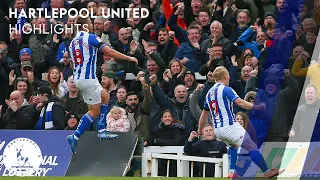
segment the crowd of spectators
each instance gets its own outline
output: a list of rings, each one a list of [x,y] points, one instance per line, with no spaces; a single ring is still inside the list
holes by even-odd
[[[259,147],[265,142],[286,142],[290,136],[298,141],[310,141],[300,136],[315,129],[315,133],[320,133],[319,122],[314,126],[310,122],[320,118],[314,115],[319,112],[320,80],[320,47],[315,48],[319,33],[320,17],[320,0],[314,0],[131,0],[0,0],[0,7],[0,129],[41,130],[75,130],[82,115],[89,111],[73,81],[73,71],[70,65],[70,56],[68,46],[76,32],[65,31],[62,35],[47,33],[25,34],[16,29],[9,33],[9,26],[14,26],[22,21],[49,30],[51,24],[62,24],[70,27],[77,19],[67,16],[57,19],[46,19],[42,17],[21,19],[9,18],[9,7],[17,8],[19,13],[24,9],[41,7],[48,9],[50,14],[52,8],[89,8],[97,17],[92,21],[94,33],[108,46],[120,52],[138,58],[138,63],[123,61],[97,53],[97,76],[103,87],[110,95],[109,107],[110,111],[107,117],[107,130],[114,132],[138,132],[139,142],[149,146],[185,145],[185,154],[212,157],[221,157],[226,151],[224,144],[216,140],[211,125],[205,126],[203,139],[199,140],[195,134],[206,94],[214,83],[212,73],[217,66],[225,66],[230,74],[230,85],[242,99],[254,103],[265,103],[265,110],[247,111],[238,107],[234,107],[237,121],[242,124]],[[144,19],[134,17],[126,19],[115,18],[107,19],[102,17],[102,12],[108,8],[147,7],[150,16]],[[132,80],[126,79],[127,73],[131,73],[136,77]],[[94,122],[89,131],[95,131],[98,125]],[[312,141],[320,141],[320,135],[312,137]],[[141,154],[141,148],[137,145],[136,154]],[[297,127],[292,127],[294,119],[298,122]],[[206,80],[198,80],[203,75]]]

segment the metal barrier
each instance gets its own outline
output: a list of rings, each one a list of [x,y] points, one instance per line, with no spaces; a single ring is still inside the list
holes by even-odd
[[[169,175],[169,166],[171,161],[176,159],[177,163],[177,177],[193,177],[194,162],[203,162],[203,177],[205,177],[206,165],[207,163],[211,163],[215,164],[215,172],[214,177],[227,177],[228,173],[228,157],[225,153],[222,158],[210,158],[206,157],[188,156],[183,154],[183,146],[165,146],[161,147],[157,146],[151,146],[149,147],[145,147],[142,156],[142,177],[158,177],[158,159],[164,159],[168,160],[167,167],[167,178]],[[191,161],[191,170],[189,167]]]

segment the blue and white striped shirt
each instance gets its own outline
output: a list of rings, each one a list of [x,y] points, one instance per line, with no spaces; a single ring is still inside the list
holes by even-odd
[[[71,42],[69,48],[69,53],[72,61],[74,65],[74,79],[97,79],[96,75],[97,65],[97,52],[101,50],[107,44],[103,44],[101,40],[98,36],[86,32],[80,31]]]
[[[235,115],[233,109],[233,102],[239,97],[235,91],[231,88],[222,84],[223,83],[216,83],[208,92],[205,99],[204,106],[204,110],[210,111],[211,112],[214,128],[224,127],[229,126],[235,123],[236,122],[235,117]]]

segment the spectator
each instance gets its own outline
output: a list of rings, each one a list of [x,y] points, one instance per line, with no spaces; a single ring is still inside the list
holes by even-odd
[[[52,94],[57,96],[60,98],[64,97],[67,94],[68,90],[67,84],[62,73],[58,67],[53,67],[49,69],[47,77],[47,81],[49,82],[50,87],[52,91]]]
[[[109,106],[112,106],[116,103],[117,99],[117,92],[118,80],[115,79],[115,72],[110,71],[105,73],[104,73],[102,77],[101,84],[104,89],[109,93]],[[121,81],[120,82],[121,84]]]
[[[210,71],[214,71],[216,67],[221,66],[223,66],[227,68],[228,69],[230,69],[230,60],[226,58],[223,57],[223,45],[218,43],[216,43],[212,45],[212,47],[207,49],[207,53],[209,54],[209,60],[206,64],[202,65],[199,71],[199,73],[203,76],[204,76]]]
[[[227,154],[227,150],[226,146],[223,142],[216,140],[212,125],[209,124],[203,127],[203,139],[198,141],[194,142],[195,138],[199,138],[199,135],[194,131],[191,132],[189,137],[185,144],[184,149],[184,153],[191,156],[211,157],[214,158],[222,158],[223,154]],[[214,177],[215,166],[211,163],[207,163],[206,166],[205,177]],[[204,167],[201,164],[200,167]],[[202,172],[202,170],[199,171]]]
[[[253,142],[257,144],[256,135],[254,128],[252,126],[251,122],[250,122],[248,117],[245,113],[240,111],[240,112],[237,113],[235,117],[236,121],[247,131],[253,141]]]
[[[40,86],[38,92],[39,92],[39,96],[40,102],[37,106],[36,109],[40,112],[39,119],[37,122],[35,129],[38,130],[61,130],[65,129],[66,125],[66,117],[65,110],[62,105],[58,97],[52,94],[52,92],[51,88],[45,85],[41,85],[43,86]]]
[[[67,85],[69,90],[67,94],[63,97],[61,99],[62,103],[63,102],[65,110],[70,113],[76,114],[76,117],[82,117],[88,110],[88,106],[87,105],[84,101],[82,96],[78,89],[76,87],[74,83],[73,76],[71,76],[68,78]],[[76,118],[78,119],[80,118]]]
[[[189,42],[187,43],[182,43],[176,53],[174,57],[178,59],[189,69],[198,72],[201,66],[201,65],[205,63],[205,61],[196,57],[196,53],[197,49],[199,52],[200,48],[199,42],[200,40],[200,31],[198,27],[199,26],[190,26],[188,29],[188,38]]]
[[[184,76],[184,86],[186,87],[187,91],[187,96],[188,98],[190,94],[196,89],[197,85],[198,85],[196,80],[195,73],[191,70],[187,70]]]
[[[42,29],[35,32],[38,34],[32,34],[30,37],[28,47],[29,45],[31,52],[32,50],[32,57],[33,63],[34,63],[46,60],[51,42],[52,42],[53,36],[52,34],[45,34],[45,32],[48,32],[49,28],[47,20],[43,17],[39,17],[35,19],[35,27],[40,29]]]
[[[205,34],[210,35],[211,31],[210,33],[210,11],[208,7],[206,6],[202,6],[199,10],[199,15],[197,21],[200,22],[200,23],[202,27],[202,34]]]
[[[174,95],[174,89],[177,85],[182,84],[184,84],[184,75],[186,71],[186,67],[177,59],[172,59],[169,63],[169,69],[166,69],[163,73],[163,81],[164,79],[162,86],[163,91],[169,96],[167,97],[173,97]]]
[[[250,48],[253,53],[250,53],[260,59],[262,58],[261,55],[262,51],[266,48],[265,45],[267,38],[267,34],[264,32],[263,32],[261,28],[260,28],[256,25],[252,26],[249,27],[238,39],[236,43],[236,45],[240,50],[244,51],[248,48]],[[250,37],[255,34],[256,32],[256,41],[250,41]],[[243,56],[245,56],[244,54]]]
[[[79,123],[79,115],[78,117],[76,113],[69,112],[71,113],[68,113],[66,117],[68,118],[66,118],[67,120],[67,128],[66,126],[65,130],[76,130]]]
[[[15,90],[19,90],[23,94],[24,98],[28,100],[28,102],[33,94],[33,92],[32,87],[27,79],[27,78],[20,77],[15,80],[14,80],[14,84],[10,86],[10,82],[9,84],[9,88],[10,94]],[[12,70],[9,75],[10,79],[12,76],[11,74],[14,72]],[[15,77],[13,78],[15,79]]]
[[[319,29],[317,28],[312,28],[311,30],[306,33],[306,42],[303,46],[305,50],[306,51],[310,54],[312,54],[314,50],[316,41],[317,41],[317,36],[319,32]]]
[[[144,64],[144,58],[140,57],[142,56],[140,52],[138,51],[137,50],[138,47],[136,42],[134,41],[132,41],[132,36],[129,36],[129,33],[127,29],[125,28],[121,28],[118,33],[118,37],[117,41],[113,42],[111,42],[112,47],[119,52],[120,52],[127,55],[133,56],[137,58],[139,62],[139,66],[142,66],[140,65]],[[118,63],[124,67],[126,72],[131,72],[135,74],[136,74],[136,70],[137,68],[135,63],[128,62],[122,61],[117,61],[117,63]]]
[[[29,61],[25,61],[21,63],[21,67],[19,71],[20,73],[21,71],[21,76],[19,76],[16,70],[13,70],[13,73],[15,74],[10,74],[18,78],[20,77],[23,78],[27,78],[27,79],[30,83],[32,87],[33,92],[36,93],[38,89],[41,85],[48,85],[50,84],[46,81],[39,80],[36,76],[35,78],[34,69]],[[10,81],[9,84],[10,86]]]
[[[303,51],[295,62],[292,69],[292,74],[296,76],[297,77],[310,77],[309,82],[317,87],[317,89],[320,89],[320,57],[318,57],[318,61],[313,61],[310,65],[310,66],[304,68],[302,67],[303,65],[307,60],[310,56],[309,55],[307,52]],[[318,90],[318,95],[320,98],[320,93]]]
[[[7,62],[9,66],[12,66],[15,61],[11,58],[8,56],[8,48],[6,43],[2,41],[0,41],[0,58]]]
[[[292,70],[293,66],[294,63],[297,58],[298,60],[299,55],[300,57],[301,52],[305,51],[304,50],[304,47],[299,45],[297,46],[296,46],[293,48],[292,57],[289,58],[289,62],[288,69]],[[305,61],[304,66],[309,63],[307,61],[306,63]]]
[[[262,118],[261,120],[259,116],[259,111],[253,111],[249,110],[248,112],[247,110],[247,117],[249,118],[249,122],[250,122],[252,126],[256,136],[256,142],[258,149],[265,141],[266,143],[267,133],[267,125]],[[256,92],[252,91],[249,91],[246,95],[244,99],[246,101],[255,104],[260,104],[260,102],[259,97],[258,97]]]
[[[119,86],[117,90],[117,100],[115,104],[115,106],[117,106],[125,109],[126,107],[126,102],[127,90],[125,86]]]
[[[265,79],[264,84],[264,89],[258,89],[257,95],[260,101],[266,105],[264,110],[257,112],[259,115],[259,119],[261,119],[265,122],[268,133],[267,141],[276,142],[285,142],[288,135],[284,130],[288,129],[289,121],[293,121],[288,119],[288,109],[287,107],[291,105],[293,98],[291,97],[295,97],[299,91],[298,90],[298,86],[297,82],[290,74],[289,70],[284,70],[285,74],[285,78],[286,88],[281,90],[280,84],[278,76],[269,76]],[[254,84],[255,78],[250,78],[247,83],[246,92],[248,92],[251,90],[256,90],[256,86]]]
[[[147,139],[149,138],[150,131],[149,118],[152,100],[150,93],[150,89],[148,85],[146,83],[144,77],[140,77],[140,81],[143,87],[142,90],[144,98],[142,102],[139,102],[138,95],[136,92],[129,92],[127,93],[126,104],[127,105],[126,112],[127,115],[130,123],[130,131],[133,131],[138,132],[139,139],[137,144],[141,143],[142,138]],[[138,145],[135,154],[142,154],[141,150]]]
[[[222,44],[223,48],[223,57],[229,56],[227,57],[229,57],[233,55],[232,51],[234,47],[229,39],[225,38],[222,32],[223,32],[222,24],[218,21],[213,21],[210,26],[210,29],[211,33],[210,38],[207,39],[201,43],[201,47],[197,47],[197,59],[201,58],[204,62],[208,62],[209,58],[209,55],[205,52],[207,52],[207,49],[212,48],[212,45],[217,43]]]
[[[236,42],[239,37],[245,32],[248,27],[249,29],[250,15],[250,14],[248,10],[246,9],[239,9],[236,15],[236,21],[231,21],[227,22],[223,25],[223,29],[225,29],[226,33],[225,31],[226,38],[227,38],[232,42]]]
[[[107,131],[114,132],[129,132],[130,130],[130,123],[127,117],[124,109],[119,107],[114,106],[107,115]]]
[[[251,66],[247,65],[246,65],[242,68],[240,73],[237,72],[237,64],[235,60],[235,59],[234,55],[232,58],[232,62],[233,66],[230,69],[230,83],[229,81],[230,87],[231,87],[237,92],[240,98],[244,98],[245,96],[245,89],[247,82],[248,81],[250,77],[254,77],[258,74],[253,75],[250,73],[253,73],[253,69]],[[235,105],[235,109],[233,109],[237,112],[239,111],[243,111],[245,112],[246,110],[239,107],[240,106]],[[256,69],[255,71],[257,71]]]
[[[159,125],[159,129],[156,131],[151,133],[151,134],[150,138],[146,141],[144,141],[144,146],[178,146],[183,144],[184,138],[184,131],[185,127],[181,122],[174,119],[170,110],[166,110],[162,112],[161,121]],[[159,170],[159,176],[162,176],[167,174],[165,166],[168,162],[165,160],[160,160],[159,165],[160,165]],[[176,176],[176,171],[173,170],[176,168],[176,161],[173,161],[170,166],[169,168],[170,168],[169,176]]]
[[[168,109],[175,113],[173,113],[174,120],[175,119],[182,119],[182,120],[186,127],[186,133],[188,134],[192,131],[196,129],[197,124],[197,120],[193,117],[191,112],[189,108],[189,98],[187,95],[187,90],[185,86],[183,85],[179,85],[175,87],[174,95],[175,97],[171,99],[166,95],[164,93],[156,82],[157,82],[157,76],[153,74],[150,78],[153,96],[161,108]]]
[[[3,109],[2,112],[5,112],[6,106],[5,100],[7,93],[8,89],[7,88],[9,80],[8,75],[10,72],[10,68],[7,61],[4,59],[2,55],[0,57],[0,84],[3,88],[0,92],[0,106],[1,104]]]
[[[319,142],[320,140],[320,108],[320,101],[317,95],[317,90],[316,86],[310,84],[306,86],[304,95],[306,103],[299,106],[294,119],[294,125],[289,132],[289,137],[294,137],[295,141],[308,142]]]
[[[184,131],[185,127],[182,122],[175,120],[171,111],[170,110],[166,110],[162,112],[162,114],[161,121],[159,125],[159,130],[156,131],[152,133],[149,139],[144,142],[145,147],[146,146],[178,146],[183,144]]]
[[[276,18],[275,14],[271,12],[267,12],[264,16],[264,25],[263,23],[264,30],[271,29],[269,28],[275,27],[276,23]]]
[[[28,102],[24,97],[21,91],[15,90],[17,91],[13,91],[10,95],[10,99],[5,101],[8,107],[8,108],[4,114],[3,115],[1,124],[5,125],[2,127],[5,129],[28,130],[32,130],[34,128],[36,121],[35,121],[37,117],[37,113],[35,110]]]
[[[173,40],[175,36],[175,34],[173,31],[169,31],[164,28],[160,29],[159,30],[157,45],[157,52],[159,52],[161,57],[164,61],[166,65],[167,65],[170,60],[172,59],[176,52],[178,48],[176,44],[174,44]]]

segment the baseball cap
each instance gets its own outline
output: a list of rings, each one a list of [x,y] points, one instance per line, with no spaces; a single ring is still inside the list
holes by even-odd
[[[114,74],[116,73],[112,71],[108,71],[104,73],[103,76],[114,79],[116,74]]]
[[[43,85],[39,87],[38,92],[40,94],[46,94],[51,95],[52,93],[52,91],[50,87],[46,85]]]
[[[22,63],[21,61],[21,66],[22,68],[27,67],[31,67],[32,68],[33,67],[31,63],[32,62],[27,61],[23,61]]]
[[[185,76],[188,74],[190,74],[194,76],[195,78],[195,73],[191,70],[187,70],[185,74]]]

